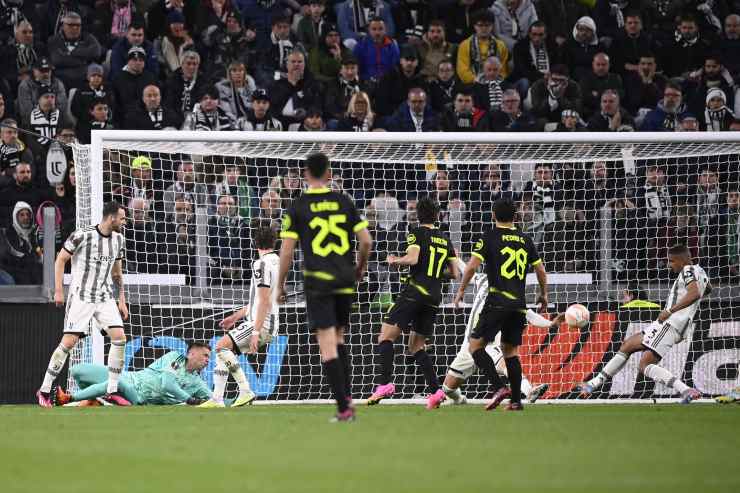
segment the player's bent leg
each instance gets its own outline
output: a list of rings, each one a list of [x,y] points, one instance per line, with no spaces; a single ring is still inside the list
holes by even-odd
[[[442,386],[442,389],[449,401],[451,403],[455,405],[463,405],[467,403],[467,398],[459,389],[466,380],[450,374],[451,369],[449,369]]]
[[[681,402],[687,404],[696,399],[701,398],[701,393],[697,390],[691,388],[675,376],[668,370],[657,365],[659,364],[661,357],[651,349],[643,352],[640,361],[639,366],[644,375],[649,378],[668,387],[672,388],[678,392],[682,399]]]
[[[79,340],[79,336],[72,334],[64,334],[59,344],[50,357],[49,363],[40,388],[37,392],[37,401],[40,406],[49,408],[53,406],[50,394],[51,387],[57,378],[66,361],[71,350]]]
[[[413,355],[416,364],[420,367],[425,378],[425,381],[429,390],[429,395],[427,399],[427,409],[434,409],[438,407],[445,398],[444,392],[440,389],[439,380],[435,372],[433,363],[429,355],[425,350],[426,336],[412,331],[409,337],[408,347],[409,353]]]
[[[214,370],[214,391],[211,399],[199,406],[206,408],[213,408],[224,407],[224,395],[229,373],[238,385],[239,393],[236,400],[232,403],[231,407],[242,407],[250,404],[256,399],[256,395],[251,389],[246,376],[234,352],[236,342],[232,339],[234,330],[227,335],[223,336],[216,344],[216,366]],[[245,341],[249,339],[246,333],[251,333],[251,327],[240,327],[235,330],[245,333],[236,335],[236,340]],[[235,349],[241,351],[240,347]]]
[[[586,382],[577,385],[577,389],[581,395],[587,396],[597,390],[608,380],[612,378],[621,371],[631,355],[636,352],[644,349],[642,343],[643,337],[643,333],[638,333],[623,341],[617,353],[612,357],[598,374]]]

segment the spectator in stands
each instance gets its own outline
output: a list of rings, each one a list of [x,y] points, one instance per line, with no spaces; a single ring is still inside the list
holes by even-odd
[[[597,0],[594,10],[594,19],[599,28],[602,38],[607,46],[615,44],[626,23],[627,16],[634,12],[639,15],[641,11],[646,9],[648,3],[643,0]]]
[[[658,103],[657,107],[645,115],[640,131],[675,131],[680,120],[686,112],[686,108],[682,101],[683,98],[681,88],[678,84],[670,81],[666,83],[663,95],[663,99]]]
[[[467,221],[467,208],[462,199],[458,185],[457,177],[454,172],[451,172],[446,169],[438,169],[432,178],[430,196],[439,203],[441,212],[439,218],[440,228],[449,234],[451,240],[458,251],[462,243],[463,225],[468,226]]]
[[[114,128],[110,121],[111,114],[109,108],[107,99],[100,98],[94,100],[90,103],[88,113],[89,117],[85,120],[78,120],[75,131],[78,141],[82,144],[89,144],[91,140],[91,130],[109,130]]]
[[[698,177],[695,202],[698,222],[702,258],[706,259],[706,266],[711,269],[717,269],[722,255],[723,219],[726,215],[724,208],[717,170],[712,168],[703,168]]]
[[[256,52],[254,40],[249,37],[249,31],[244,28],[241,23],[241,16],[238,11],[229,8],[225,15],[225,21],[219,21],[214,25],[209,27],[203,34],[204,44],[209,48],[205,71],[211,79],[223,77],[228,66],[235,62],[247,63]],[[231,4],[226,3],[222,9]],[[214,6],[219,4],[214,2]]]
[[[188,201],[193,205],[193,209],[207,206],[208,198],[208,192],[206,186],[202,183],[196,183],[194,164],[185,156],[183,160],[178,166],[176,174],[176,181],[169,187],[165,191],[163,197],[164,209],[167,214],[173,212],[173,206],[178,198]]]
[[[583,99],[583,114],[584,118],[588,119],[598,111],[602,93],[607,89],[615,91],[621,100],[624,94],[622,80],[618,74],[610,73],[610,61],[609,56],[605,53],[601,52],[594,55],[592,62],[592,70],[579,81]]]
[[[549,73],[550,67],[560,62],[556,42],[549,37],[545,23],[540,20],[530,24],[527,36],[517,41],[513,48],[513,70],[509,78],[520,90],[521,97],[525,97],[531,84],[545,77]]]
[[[679,125],[676,129],[676,131],[690,132],[695,131],[700,131],[699,121],[693,114],[689,113],[684,113],[680,119]]]
[[[497,57],[501,64],[500,75],[505,79],[508,75],[509,54],[505,43],[493,34],[493,27],[495,20],[494,14],[487,10],[482,10],[473,14],[471,21],[474,25],[475,33],[460,43],[457,54],[457,74],[462,83],[471,84],[483,73],[485,62],[491,57]]]
[[[656,107],[662,98],[667,80],[662,74],[656,73],[656,66],[655,55],[650,52],[640,54],[638,68],[636,72],[628,71],[624,81],[626,98],[624,102],[625,107],[631,114],[635,115],[636,123],[639,127],[647,113]]]
[[[538,117],[544,118],[549,122],[560,121],[562,110],[574,110],[580,114],[582,107],[582,99],[580,87],[575,81],[569,78],[567,66],[562,65],[556,65],[551,68],[549,75],[533,84],[530,90],[530,96],[533,114]]]
[[[234,61],[229,64],[227,72],[227,78],[220,81],[216,85],[219,95],[219,105],[234,122],[240,118],[245,117],[252,104],[252,94],[257,88],[254,79],[247,73],[246,66],[242,61]]]
[[[37,240],[37,231],[33,219],[33,212],[31,207],[27,202],[20,201],[14,204],[12,215],[12,225],[0,233],[0,253],[0,269],[10,275],[17,285],[42,284],[41,250]]]
[[[123,127],[127,129],[150,130],[179,129],[182,124],[182,119],[178,113],[162,106],[161,101],[161,93],[159,87],[154,84],[150,84],[144,87],[140,103],[136,110],[128,114]]]
[[[603,131],[622,131],[626,128],[632,130],[636,129],[634,120],[627,110],[620,105],[620,97],[617,91],[613,89],[605,89],[601,95],[600,112],[592,116],[589,121],[587,126],[590,131],[602,132]]]
[[[20,162],[14,169],[13,181],[0,190],[0,226],[8,226],[12,216],[11,212],[16,203],[20,202],[24,202],[30,205],[34,211],[41,202],[48,197],[47,192],[36,185],[33,181],[32,168],[31,164],[24,162]]]
[[[279,193],[274,190],[268,190],[263,193],[260,201],[259,216],[262,219],[267,219],[271,221],[277,221],[281,218],[283,211],[281,198]]]
[[[131,177],[130,186],[122,187],[122,195],[128,199],[135,198],[139,198],[146,199],[149,203],[150,209],[153,204],[155,197],[153,182],[152,161],[148,156],[141,155],[136,157],[131,161],[130,168]]]
[[[373,112],[369,96],[364,92],[355,92],[352,96],[348,104],[346,114],[343,118],[339,120],[337,127],[337,131],[367,132],[373,130],[376,116]]]
[[[553,179],[553,172],[552,165],[548,163],[536,163],[534,170],[534,175],[533,180],[527,183],[522,191],[526,194],[531,194],[534,211],[534,220],[532,226],[532,230],[537,232],[541,238],[546,226],[553,223],[556,219],[556,210],[559,206],[558,202],[562,189],[561,185]]]
[[[235,123],[230,117],[219,105],[219,91],[214,85],[206,88],[201,94],[198,104],[195,105],[193,111],[193,118],[186,121],[185,125],[193,125],[183,129],[189,130],[210,131],[227,131],[235,129]]]
[[[167,21],[169,20],[171,14],[176,13],[182,20],[184,28],[189,32],[193,32],[196,25],[199,4],[198,0],[155,0],[155,3],[148,9],[147,19],[148,29],[146,33],[152,41],[164,35],[168,25]]]
[[[181,12],[174,10],[167,15],[167,25],[165,33],[155,41],[155,48],[162,71],[167,79],[180,68],[183,54],[186,52],[195,50],[195,44],[186,27],[185,23],[185,19]],[[150,22],[150,29],[152,25]]]
[[[40,42],[38,38],[34,39],[34,30],[32,24],[27,20],[22,20],[15,25],[14,30],[15,34],[14,39],[7,44],[0,47],[0,62],[4,68],[4,77],[10,85],[11,89],[15,91],[20,83],[22,78],[27,78],[37,60],[45,54],[45,46]]]
[[[563,46],[571,36],[572,29],[578,19],[589,15],[589,8],[580,0],[551,0],[536,2],[536,6],[539,20],[543,21],[548,28],[549,33],[548,35],[556,44],[559,47]]]
[[[509,183],[502,180],[502,174],[500,165],[492,163],[486,166],[485,170],[481,173],[480,186],[472,188],[469,201],[471,213],[470,219],[474,233],[481,234],[493,221],[493,217],[491,205],[497,200],[506,196],[511,197],[512,193],[509,190]]]
[[[143,19],[137,20],[128,25],[125,36],[115,42],[111,51],[110,70],[110,79],[113,80],[127,65],[128,53],[131,48],[136,46],[144,49],[146,56],[144,70],[159,78],[159,64],[153,44],[145,38],[145,27]]]
[[[485,60],[482,72],[476,80],[473,87],[475,103],[476,107],[488,112],[500,110],[504,91],[509,88],[509,84],[504,82],[502,74],[503,67],[500,60],[497,57],[493,56]]]
[[[257,82],[260,87],[267,87],[271,81],[276,81],[286,76],[288,69],[287,64],[289,55],[295,51],[299,51],[305,54],[305,50],[302,46],[292,34],[290,30],[290,18],[282,16],[277,16],[272,18],[272,29],[268,45],[258,51],[258,67],[256,72]]]
[[[370,200],[366,210],[374,214],[374,225],[373,238],[376,245],[375,249],[378,253],[374,260],[381,262],[374,264],[373,274],[377,275],[377,281],[382,285],[388,278],[388,271],[382,262],[386,253],[398,252],[403,233],[405,233],[403,219],[404,212],[400,207],[396,197],[386,192],[380,191]]]
[[[353,49],[353,53],[358,61],[360,80],[377,83],[385,73],[389,71],[399,63],[400,57],[400,51],[396,42],[387,34],[385,21],[378,17],[370,19],[368,26],[368,35],[359,40]],[[347,39],[345,34],[342,38]]]
[[[87,69],[87,83],[80,87],[70,94],[70,111],[73,117],[77,120],[77,124],[85,124],[89,125],[90,121],[89,109],[93,100],[100,99],[105,100],[111,110],[113,109],[113,96],[110,88],[104,82],[104,70],[102,66],[98,64],[91,64]]]
[[[287,209],[293,200],[299,196],[302,191],[302,186],[300,174],[300,170],[297,168],[289,168],[283,176],[278,176],[273,179],[270,185],[270,189],[279,193],[282,202],[281,206],[283,209]]]
[[[67,166],[61,183],[54,185],[53,190],[46,205],[53,203],[56,207],[57,211],[57,218],[59,222],[56,226],[56,249],[59,250],[63,243],[76,228],[76,194],[75,167],[70,162]],[[37,221],[39,228],[39,243],[43,245],[43,221]],[[37,219],[40,211],[43,218],[43,202],[37,210]]]
[[[164,106],[175,113],[182,119],[191,112],[196,101],[208,82],[199,76],[199,69],[201,62],[200,55],[194,51],[185,51],[181,57],[181,66],[167,80],[163,91],[165,97]]]
[[[249,278],[245,275],[250,257],[249,244],[249,233],[247,224],[237,215],[238,209],[234,197],[225,194],[218,198],[216,216],[209,218],[208,235],[210,276],[216,284],[223,283],[239,283]]]
[[[706,99],[706,106],[703,115],[703,119],[699,121],[700,130],[705,131],[726,131],[731,130],[731,126],[735,120],[735,116],[731,109],[727,106],[727,97],[721,89],[717,88],[712,88],[707,92]]]
[[[323,22],[318,44],[311,49],[308,58],[310,72],[317,80],[323,83],[330,83],[336,80],[341,70],[342,62],[350,57],[353,57],[352,52],[342,44],[340,35],[335,25]]]
[[[270,108],[271,106],[270,97],[265,89],[257,89],[252,94],[252,107],[248,110],[246,115],[237,121],[237,126],[239,130],[256,131],[283,131],[282,123],[278,119],[273,117]]]
[[[727,211],[726,218],[726,233],[725,238],[726,252],[730,276],[736,278],[740,273],[740,191],[736,185],[732,185],[727,192],[726,199],[726,207]]]
[[[420,73],[419,57],[415,47],[408,45],[404,45],[400,52],[400,60],[398,65],[389,71],[385,73],[379,83],[376,91],[377,95],[375,107],[377,112],[380,116],[388,116],[394,113],[403,102],[410,89],[415,87],[426,88],[426,80]]]
[[[78,13],[69,11],[64,15],[61,30],[49,40],[48,47],[49,58],[56,68],[56,74],[67,87],[76,87],[82,85],[85,81],[86,71],[89,64],[97,62],[101,59],[104,53],[102,48],[95,37],[91,34],[82,31],[82,18]]]
[[[391,5],[383,0],[349,0],[336,4],[337,22],[341,35],[347,47],[353,50],[366,38],[365,32],[373,38],[372,27],[378,27],[371,24],[377,21],[382,22],[384,26],[384,34],[391,38],[395,37],[396,32]],[[362,58],[359,54],[355,53],[358,58]]]
[[[499,132],[526,132],[541,131],[543,126],[530,112],[526,111],[521,108],[521,99],[517,90],[513,89],[508,89],[503,92],[501,108],[498,110],[490,112],[485,118],[485,125],[490,131]]]
[[[40,87],[51,87],[56,97],[57,104],[63,108],[67,106],[67,91],[63,82],[59,79],[53,76],[53,67],[48,58],[40,57],[33,66],[33,75],[32,79],[28,79],[21,82],[18,88],[18,96],[17,100],[18,112],[22,127],[29,122],[23,118],[27,118],[38,101]]]
[[[447,132],[469,132],[479,130],[478,126],[481,121],[483,112],[479,110],[476,113],[473,102],[473,95],[470,87],[460,87],[456,92],[455,100],[452,107],[445,110],[441,117],[441,130]]]
[[[495,17],[494,30],[496,34],[505,44],[509,52],[513,51],[515,43],[526,38],[529,27],[539,19],[532,0],[496,0],[492,6],[491,9]]]
[[[46,154],[51,141],[49,139],[55,137],[63,124],[63,116],[57,104],[55,94],[51,87],[45,86],[39,89],[38,103],[29,114],[22,117],[27,123],[25,127],[26,129],[40,136],[27,135],[25,140],[34,157],[34,161],[37,166],[45,162]]]
[[[591,232],[600,231],[601,209],[607,206],[611,207],[617,197],[618,191],[615,182],[609,175],[609,170],[605,161],[596,160],[592,163],[590,169],[590,178],[585,180],[581,201],[576,203],[579,209],[583,210],[585,222],[584,226],[586,230]],[[597,244],[600,240],[599,235],[591,235],[591,238],[587,239],[586,252],[597,252],[600,248]],[[598,255],[585,255],[587,262],[587,269],[596,272]]]
[[[228,195],[235,198],[239,211],[239,216],[245,220],[249,220],[257,215],[257,209],[259,205],[259,197],[255,190],[249,185],[247,177],[242,175],[242,166],[235,163],[225,165],[222,176],[210,187],[209,211],[209,215],[215,215],[218,198],[222,195]]]
[[[572,35],[567,41],[564,46],[564,59],[565,63],[570,69],[570,75],[576,80],[581,81],[591,70],[594,55],[606,51],[599,41],[596,24],[592,18],[588,16],[584,16],[579,19],[573,28]]]
[[[349,103],[353,96],[359,92],[365,91],[366,87],[365,83],[361,82],[358,76],[358,66],[356,58],[351,54],[342,59],[339,73],[337,77],[331,81],[327,83],[323,105],[327,115],[330,120],[341,120],[345,116]]]
[[[666,177],[664,169],[659,165],[651,163],[646,167],[645,184],[636,191],[636,204],[644,217],[653,222],[664,222],[671,216],[672,199],[668,188],[666,184]]]
[[[456,60],[457,45],[446,40],[445,23],[441,20],[431,20],[419,48],[419,53],[421,60],[421,74],[429,82],[437,78],[439,65],[443,61],[449,61],[454,64]]]
[[[646,250],[648,246],[645,241],[645,237],[642,233],[643,222],[634,203],[626,197],[618,197],[611,203],[613,208],[612,231],[612,251],[611,266],[613,278],[620,281],[625,281],[636,278],[645,279],[646,269],[640,269],[639,264],[640,260],[646,256]],[[657,235],[657,228],[653,230]]]
[[[157,246],[157,240],[154,222],[151,212],[151,202],[144,198],[137,197],[129,200],[128,205],[130,221],[124,229],[126,260],[125,264],[127,272],[142,273],[156,273],[159,269],[156,252]]]
[[[289,131],[310,131],[314,132],[327,130],[323,120],[323,113],[321,109],[316,107],[309,107],[306,111],[303,121],[299,123],[297,122],[291,124],[288,128]]]
[[[187,198],[180,194],[173,194],[174,201],[171,207],[171,211],[166,214],[165,220],[157,223],[157,247],[159,269],[160,273],[177,274],[183,274],[192,279],[195,273],[196,249],[196,232],[195,215],[193,211],[193,204]]]
[[[320,85],[305,68],[305,55],[299,51],[292,51],[287,58],[287,76],[275,82],[272,89],[271,100],[276,116],[283,122],[283,127],[287,127],[292,124],[302,122],[309,108],[321,106],[322,98]]]
[[[139,6],[131,0],[106,0],[95,5],[95,9],[91,16],[92,18],[92,25],[90,30],[94,35],[105,51],[110,48],[118,41],[126,36],[129,26],[134,23],[144,24],[144,18],[139,12]],[[123,62],[121,66],[125,65],[125,57],[126,53],[124,50],[123,55]],[[83,18],[83,25],[88,26],[88,24]]]
[[[326,4],[326,0],[308,0],[308,15],[304,15],[298,23],[296,32],[298,41],[310,52],[315,48],[319,46],[324,26],[328,21],[325,14]]]
[[[666,76],[686,78],[702,67],[711,47],[710,43],[701,36],[696,19],[692,15],[684,14],[680,18],[676,31],[674,40],[664,49],[661,65]]]
[[[0,91],[0,119],[4,119],[7,118],[12,117],[13,113],[12,109],[7,106],[5,97]],[[1,79],[0,84],[2,84]]]
[[[407,99],[391,117],[387,119],[385,125],[390,131],[413,132],[430,132],[439,130],[439,121],[437,116],[433,111],[427,101],[427,95],[425,90],[421,88],[413,88],[409,90]]]
[[[236,11],[238,7],[230,0],[209,0],[201,3],[198,7],[197,20],[194,31],[202,34],[204,38],[211,32],[225,25],[229,16]]]
[[[30,162],[34,159],[32,154],[23,141],[18,138],[17,123],[14,119],[6,118],[0,122],[0,188],[10,184],[13,180],[13,176],[15,168],[21,161],[26,162]]]
[[[734,102],[735,86],[734,82],[725,69],[720,59],[719,55],[711,54],[706,57],[700,76],[696,79],[687,81],[684,90],[688,110],[694,114],[698,115],[704,112],[707,99],[707,95],[710,90],[721,90],[725,96],[725,103],[730,109],[734,108]]]
[[[718,43],[718,49],[723,63],[733,80],[737,81],[740,80],[740,58],[736,55],[740,50],[740,16],[738,12],[727,16],[724,23],[724,37]]]
[[[144,88],[150,85],[156,84],[156,77],[151,73],[144,71],[146,59],[146,52],[142,47],[134,46],[128,51],[128,61],[125,69],[118,74],[112,83],[114,99],[116,103],[115,120],[117,126],[123,127],[125,123],[137,109],[139,102],[142,100]]]
[[[629,74],[638,74],[640,59],[643,55],[652,51],[653,47],[653,42],[650,34],[643,31],[642,16],[638,11],[627,11],[623,17],[623,25],[618,31],[609,49],[612,59],[612,69],[617,73],[621,75],[623,79]]]
[[[587,233],[593,233],[586,230],[583,214],[573,203],[567,203],[562,205],[558,211],[558,220],[546,226],[543,234],[542,249],[543,260],[552,272],[577,272],[585,270],[586,262],[584,252],[588,252],[587,247]]]
[[[454,62],[449,60],[443,60],[439,62],[437,69],[437,77],[429,83],[429,95],[431,105],[434,111],[439,113],[443,111],[452,104],[455,94],[455,89],[459,82],[455,70]]]

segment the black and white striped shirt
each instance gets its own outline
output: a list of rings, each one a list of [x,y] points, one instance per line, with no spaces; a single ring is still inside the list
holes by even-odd
[[[109,235],[103,235],[97,226],[90,226],[75,231],[65,242],[64,247],[72,256],[72,277],[71,292],[76,294],[80,300],[91,303],[98,303],[106,301],[113,297],[112,280],[111,273],[115,261],[123,258],[125,241],[123,235],[117,232],[113,232]]]

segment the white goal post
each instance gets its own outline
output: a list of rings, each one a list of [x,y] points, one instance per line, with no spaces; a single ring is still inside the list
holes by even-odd
[[[353,366],[353,395],[360,398],[370,395],[376,374],[375,344],[382,314],[400,287],[400,274],[385,268],[385,255],[402,250],[407,226],[414,223],[416,199],[432,194],[443,205],[441,223],[466,261],[474,240],[490,224],[492,199],[511,195],[519,206],[518,226],[534,237],[550,275],[550,312],[562,311],[571,302],[588,306],[593,322],[585,329],[527,329],[522,350],[523,371],[532,383],[550,383],[545,400],[574,399],[573,384],[598,372],[624,339],[656,318],[659,308],[625,308],[622,297],[631,294],[662,305],[673,278],[665,263],[665,251],[672,243],[686,243],[713,280],[715,291],[703,302],[692,327],[662,362],[668,369],[709,396],[722,393],[740,384],[740,275],[737,271],[740,235],[735,194],[740,203],[740,132],[632,133],[408,133],[124,131],[93,131],[91,146],[74,145],[77,186],[77,227],[97,223],[105,200],[113,198],[128,206],[126,281],[132,316],[127,327],[126,371],[141,369],[169,349],[182,350],[191,339],[214,343],[223,333],[216,324],[228,309],[245,304],[254,251],[249,236],[259,224],[280,227],[280,212],[301,189],[300,162],[310,153],[323,150],[333,160],[333,186],[348,193],[369,217],[375,242],[368,278],[360,283],[349,332]],[[328,387],[323,384],[317,346],[307,331],[302,295],[281,309],[279,334],[261,355],[239,358],[255,391],[262,400],[300,402],[329,398]],[[464,306],[456,310],[450,303],[454,285],[448,285],[429,349],[441,379],[461,344],[473,294],[471,288]],[[619,375],[594,396],[594,402],[635,402],[672,396],[672,390],[643,379],[634,357]],[[399,345],[395,362],[395,381],[400,399],[412,399],[424,393],[423,379]],[[105,343],[98,334],[74,353],[72,361],[104,362]],[[486,382],[475,374],[463,390],[472,398],[486,396]],[[300,253],[289,280],[288,291],[301,292]],[[534,302],[536,281],[529,279],[528,296]],[[210,384],[213,361],[203,375]]]

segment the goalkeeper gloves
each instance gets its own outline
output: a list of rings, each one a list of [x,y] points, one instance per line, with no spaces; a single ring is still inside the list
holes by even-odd
[[[191,397],[187,399],[186,404],[189,405],[196,406],[202,404],[206,400],[195,397]]]

